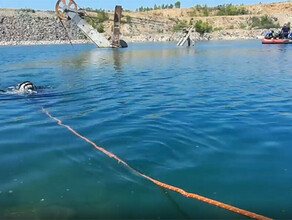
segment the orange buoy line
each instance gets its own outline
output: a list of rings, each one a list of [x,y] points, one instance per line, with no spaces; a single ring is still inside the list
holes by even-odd
[[[221,208],[227,210],[234,212],[241,215],[246,216],[253,219],[262,220],[272,220],[272,219],[255,213],[238,208],[221,202],[204,197],[196,194],[187,192],[180,188],[166,184],[162,182],[156,180],[142,173],[141,173],[133,168],[124,161],[112,153],[108,151],[103,148],[98,146],[93,142],[80,134],[68,125],[64,124],[61,120],[51,115],[47,110],[43,108],[43,112],[51,118],[58,122],[59,125],[65,127],[74,134],[80,138],[84,140],[95,147],[98,150],[102,152],[107,155],[107,156],[116,160],[120,163],[124,164],[124,165],[135,173],[149,180],[155,184],[163,188],[174,191],[182,195],[183,196],[198,200]]]

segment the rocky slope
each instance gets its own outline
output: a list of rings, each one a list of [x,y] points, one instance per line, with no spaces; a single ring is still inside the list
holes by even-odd
[[[292,2],[284,2],[282,3],[250,5],[244,6],[249,12],[249,15],[231,16],[214,16],[211,12],[209,16],[204,16],[195,8],[197,7],[186,9],[169,9],[145,12],[135,12],[133,13],[125,12],[123,16],[130,16],[135,22],[139,17],[142,22],[142,24],[134,22],[131,24],[127,23],[123,26],[122,31],[124,38],[130,41],[140,41],[144,39],[152,41],[177,40],[181,33],[173,33],[173,27],[180,22],[184,21],[188,24],[194,24],[199,20],[209,23],[213,28],[214,32],[201,35],[197,33],[191,36],[197,40],[222,40],[245,39],[255,39],[262,38],[267,31],[267,29],[259,29],[252,26],[252,21],[254,17],[260,18],[266,15],[272,19],[281,26],[285,23],[292,22]]]
[[[30,12],[18,10],[0,10],[0,45],[37,44],[52,44],[63,43],[67,41],[66,34],[62,25],[60,21],[56,17],[54,12]],[[64,24],[69,33],[71,39],[81,43],[82,42],[87,42],[82,32],[71,22],[65,22]]]
[[[174,33],[174,27],[181,22],[188,24],[194,24],[199,20],[209,23],[213,28],[213,32],[202,35],[195,33],[192,34],[192,38],[198,40],[221,40],[244,39],[254,39],[261,38],[267,29],[258,29],[251,26],[252,18],[267,15],[272,18],[281,25],[285,23],[292,22],[292,2],[285,2],[283,3],[263,4],[244,6],[249,12],[249,15],[233,16],[215,16],[212,11],[209,16],[204,16],[196,8],[182,9],[172,9],[156,10],[145,12],[123,12],[122,38],[128,42],[163,41],[178,41],[182,34],[180,31]],[[56,16],[54,12],[50,12],[22,10],[14,10],[0,9],[0,45],[33,44],[47,44],[68,43],[66,33],[59,20]],[[88,42],[82,33],[71,21],[64,22],[70,38],[76,43],[83,43]],[[110,36],[113,28],[113,13],[109,13],[109,19],[103,23],[105,30],[105,35]]]

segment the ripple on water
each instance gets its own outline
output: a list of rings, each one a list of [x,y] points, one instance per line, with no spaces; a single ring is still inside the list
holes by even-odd
[[[34,219],[49,216],[57,218],[53,213],[58,212],[60,218],[212,218],[238,218],[237,215],[196,202],[163,191],[97,150],[92,146],[46,116],[42,111],[42,107],[100,146],[120,157],[137,170],[161,181],[184,188],[189,191],[203,195],[275,218],[290,218],[292,201],[290,160],[291,150],[291,63],[287,60],[291,52],[290,44],[283,47],[261,45],[258,41],[236,42],[198,42],[195,49],[177,48],[171,44],[135,44],[124,50],[99,50],[90,45],[78,45],[69,55],[67,46],[32,47],[29,51],[23,47],[1,48],[4,57],[0,60],[1,90],[29,79],[41,88],[41,92],[30,96],[20,96],[16,94],[0,94],[0,197],[0,218],[11,218],[18,211],[25,217]],[[263,63],[263,56],[271,59]]]

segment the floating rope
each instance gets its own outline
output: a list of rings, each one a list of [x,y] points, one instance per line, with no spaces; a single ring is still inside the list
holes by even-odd
[[[221,202],[204,197],[196,194],[187,192],[182,189],[156,180],[140,172],[133,168],[124,161],[112,153],[108,151],[103,148],[98,146],[93,142],[80,134],[68,125],[64,124],[61,120],[51,115],[47,110],[43,108],[43,112],[52,119],[53,119],[58,122],[58,125],[65,127],[74,134],[80,138],[84,140],[95,147],[98,150],[102,152],[107,155],[107,156],[116,160],[120,163],[124,164],[124,165],[135,173],[149,180],[155,184],[161,187],[169,190],[174,191],[182,195],[183,196],[198,200],[221,208],[227,210],[234,212],[241,215],[246,216],[253,219],[262,220],[272,220],[272,219],[261,215],[232,206]]]

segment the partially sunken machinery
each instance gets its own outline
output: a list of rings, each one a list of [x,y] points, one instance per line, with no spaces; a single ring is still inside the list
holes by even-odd
[[[72,0],[58,0],[55,8],[57,15],[61,21],[64,20],[70,20],[76,24],[90,40],[100,48],[114,48],[127,47],[126,41],[120,40],[120,31],[122,11],[122,6],[116,6],[115,11],[114,18],[114,22],[113,35],[109,40],[103,35],[105,34],[100,33],[83,19],[86,16],[91,17],[85,10],[79,9],[77,4]]]

